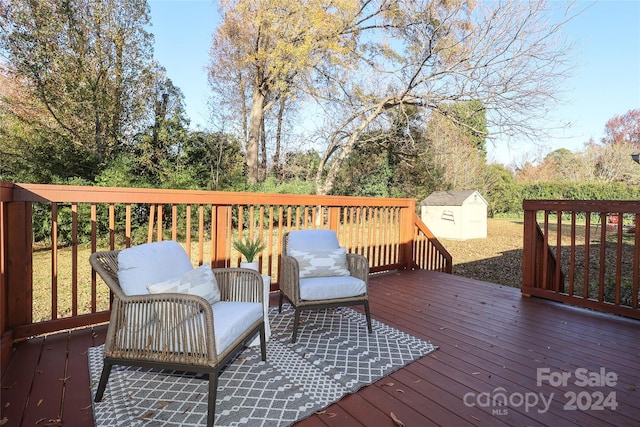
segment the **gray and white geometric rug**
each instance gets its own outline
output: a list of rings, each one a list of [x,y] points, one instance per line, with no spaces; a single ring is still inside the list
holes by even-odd
[[[346,394],[351,393],[399,369],[409,363],[437,349],[435,345],[372,319],[373,333],[368,334],[365,316],[349,308],[342,308],[303,312],[297,342],[290,344],[294,310],[286,303],[280,315],[275,307],[270,309],[271,336],[267,344],[267,362],[262,362],[258,346],[248,348],[223,370],[219,378],[215,420],[215,426],[287,426],[307,417],[337,401]],[[191,373],[115,366],[112,370],[102,402],[93,403],[95,427],[128,426],[202,426],[206,424],[208,382],[206,377]],[[102,367],[102,347],[89,348],[89,363],[92,398],[95,394]]]

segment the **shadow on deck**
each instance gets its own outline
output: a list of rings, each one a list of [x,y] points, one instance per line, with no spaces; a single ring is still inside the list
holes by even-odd
[[[522,297],[518,289],[432,271],[418,270],[374,276],[370,281],[370,300],[372,316],[376,319],[438,345],[440,349],[296,424],[303,427],[324,426],[397,426],[391,414],[407,426],[447,425],[572,426],[636,426],[640,411],[640,322],[563,305],[535,298]],[[32,339],[16,345],[2,381],[0,426],[93,426],[86,348],[104,343],[105,325]],[[562,375],[568,376],[566,384],[553,382]]]

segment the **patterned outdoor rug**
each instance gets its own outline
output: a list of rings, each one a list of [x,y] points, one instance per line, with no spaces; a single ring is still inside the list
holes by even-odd
[[[373,333],[368,335],[365,316],[349,308],[332,309],[303,312],[297,343],[290,344],[293,315],[293,308],[285,304],[281,315],[275,307],[270,309],[271,337],[267,344],[267,362],[261,362],[259,346],[246,349],[220,374],[219,381],[215,421],[215,426],[286,426],[305,418],[333,403],[343,396],[380,379],[409,363],[437,349],[435,345],[373,320]],[[96,427],[119,426],[200,426],[206,424],[208,382],[206,377],[190,373],[113,366],[102,403],[92,403]],[[89,348],[89,359],[92,395],[94,397],[102,367],[102,347]]]

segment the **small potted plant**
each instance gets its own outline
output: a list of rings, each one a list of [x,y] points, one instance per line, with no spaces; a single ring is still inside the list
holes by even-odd
[[[259,262],[254,260],[259,253],[266,248],[266,245],[262,243],[261,239],[257,237],[253,240],[249,238],[234,240],[233,246],[243,257],[245,261],[240,263],[240,267],[245,268],[250,268],[258,271],[259,267]]]

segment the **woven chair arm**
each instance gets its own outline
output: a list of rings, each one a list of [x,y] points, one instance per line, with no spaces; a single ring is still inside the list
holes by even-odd
[[[100,251],[91,254],[89,260],[92,267],[107,285],[116,298],[123,298],[126,296],[121,289],[118,278],[118,254],[120,251]]]
[[[362,255],[353,253],[347,253],[347,266],[352,276],[356,277],[362,280],[367,284],[368,283],[369,269],[369,264],[367,258]]]
[[[263,303],[263,282],[262,277],[256,270],[241,268],[215,268],[213,270],[220,292],[222,301],[251,302]]]
[[[294,257],[287,255],[282,255],[281,260],[280,283],[280,290],[291,300],[296,304],[299,300],[299,266],[297,261]]]
[[[142,360],[161,363],[186,363],[203,366],[213,366],[217,361],[217,354],[215,346],[213,314],[211,305],[202,297],[188,294],[163,293],[150,295],[137,295],[114,299],[108,336],[105,342],[105,355],[118,358]]]

